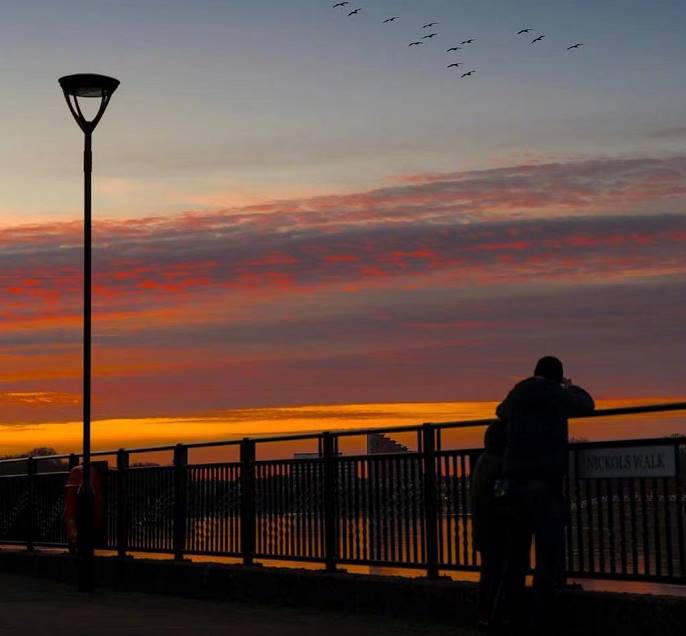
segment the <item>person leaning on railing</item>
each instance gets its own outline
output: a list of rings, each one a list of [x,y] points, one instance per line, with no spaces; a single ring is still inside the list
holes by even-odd
[[[568,417],[588,415],[594,410],[594,402],[590,394],[564,377],[562,361],[547,355],[537,363],[533,376],[518,383],[497,408],[497,417],[506,423],[507,437],[503,465],[504,484],[503,493],[508,513],[506,566],[503,571],[502,599],[503,615],[524,627],[526,621],[527,634],[555,633],[551,622],[551,608],[554,589],[559,579],[559,565],[564,547],[564,529],[566,513],[563,492],[563,480],[568,468]],[[528,616],[521,614],[524,607],[525,578],[528,570],[532,536],[536,544],[536,562],[533,587],[533,604]]]

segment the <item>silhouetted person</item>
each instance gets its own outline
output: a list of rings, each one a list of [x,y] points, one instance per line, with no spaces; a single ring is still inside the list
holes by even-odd
[[[471,478],[472,508],[472,530],[475,549],[480,552],[481,564],[479,587],[479,598],[477,611],[479,628],[485,630],[494,620],[494,601],[505,563],[506,543],[495,494],[496,485],[498,481],[502,482],[503,472],[503,461],[506,443],[506,428],[503,420],[497,420],[486,429],[484,440],[484,451],[476,462]]]
[[[594,401],[587,392],[564,377],[562,361],[547,355],[538,361],[533,376],[518,383],[497,408],[497,417],[506,423],[507,437],[503,467],[505,496],[510,518],[506,563],[502,592],[503,615],[522,628],[524,620],[520,610],[525,606],[525,579],[528,568],[532,535],[536,543],[536,565],[534,575],[533,598],[527,634],[552,633],[549,629],[553,591],[559,579],[559,569],[564,549],[564,530],[567,510],[563,494],[563,479],[568,469],[568,417],[590,414],[594,408]]]

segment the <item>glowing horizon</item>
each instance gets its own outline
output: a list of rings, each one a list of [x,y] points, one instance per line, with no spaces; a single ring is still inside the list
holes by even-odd
[[[115,451],[119,448],[139,448],[211,441],[225,441],[252,437],[277,436],[306,433],[316,433],[326,430],[360,430],[389,427],[413,426],[429,421],[434,423],[488,419],[493,418],[497,402],[313,405],[278,408],[235,409],[220,413],[175,418],[168,417],[97,420],[92,423],[92,444],[95,451]],[[616,416],[572,423],[571,435],[592,440],[658,436],[681,433],[686,435],[686,424],[681,413],[666,412],[633,416]],[[80,451],[82,430],[80,422],[44,422],[35,424],[0,425],[3,453],[8,455],[26,452],[37,447],[52,447],[61,454]],[[683,401],[676,398],[647,398],[649,399],[599,400],[597,407],[605,409]],[[476,428],[450,431],[448,437],[452,444],[480,447],[483,434],[481,426]],[[211,450],[203,452],[206,457],[221,456],[222,451]],[[401,440],[407,435],[399,432]]]

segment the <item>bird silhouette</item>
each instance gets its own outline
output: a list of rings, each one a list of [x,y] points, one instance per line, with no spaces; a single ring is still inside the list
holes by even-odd
[[[477,40],[474,39],[474,38],[463,41],[463,42],[459,43],[462,45],[466,44],[470,44]]]
[[[464,64],[462,63],[453,63],[449,65],[448,64],[447,68],[458,67],[462,66]]]
[[[475,73],[475,70],[474,70],[467,72],[461,75],[461,78],[463,78],[471,76]]]
[[[431,22],[433,23],[428,23],[422,26],[422,29],[430,28],[439,24],[436,22]]]
[[[347,1],[343,1],[345,2],[340,2],[333,5],[333,8],[343,7],[351,3]]]
[[[348,17],[352,16],[353,15],[359,14],[362,9],[360,8],[354,10],[349,13],[348,12]]]
[[[577,49],[584,45],[582,44],[584,43],[577,43],[577,44],[567,47],[567,50]]]
[[[533,44],[539,41],[540,41],[545,38],[545,35],[542,35],[532,40],[531,44]]]
[[[531,32],[532,30],[531,28],[527,28],[525,29],[521,29],[521,30],[517,32],[517,35],[525,34]]]
[[[421,39],[429,39],[434,37],[439,34],[435,33],[432,33],[422,37],[424,38]]]
[[[448,53],[456,51],[462,50],[462,48],[458,46],[448,48],[446,52]]]
[[[424,44],[424,43],[420,41],[415,41],[417,42],[411,42],[408,46],[410,47],[418,45]]]
[[[399,16],[395,16],[390,18],[389,18],[383,21],[384,24],[387,23],[393,22],[398,19],[399,19]]]

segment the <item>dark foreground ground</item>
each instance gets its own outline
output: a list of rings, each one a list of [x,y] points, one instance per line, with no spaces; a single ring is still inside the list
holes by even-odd
[[[108,636],[177,634],[192,635],[274,636],[392,636],[431,635],[471,636],[477,632],[457,629],[453,626],[369,615],[242,603],[195,600],[144,594],[131,594],[102,590],[90,595],[80,594],[63,583],[0,573],[0,635],[5,636]]]

